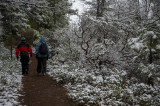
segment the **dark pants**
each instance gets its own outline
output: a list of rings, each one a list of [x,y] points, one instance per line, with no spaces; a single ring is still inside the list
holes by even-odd
[[[42,71],[42,73],[46,73],[46,64],[47,58],[45,57],[41,58],[43,57],[39,57],[37,58],[38,60],[37,73],[40,73]],[[43,72],[42,69],[42,67],[43,68]]]
[[[29,64],[29,56],[21,56],[21,59],[20,59],[22,67],[22,75],[27,74],[28,74]]]

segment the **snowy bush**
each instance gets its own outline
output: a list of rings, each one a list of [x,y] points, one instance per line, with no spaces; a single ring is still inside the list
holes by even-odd
[[[158,105],[160,99],[159,94],[160,90],[160,86],[156,85],[153,87],[146,84],[137,82],[136,78],[126,79],[126,81],[125,82],[123,78],[125,78],[127,74],[126,75],[126,71],[122,70],[105,68],[105,67],[101,70],[105,70],[106,74],[102,76],[102,72],[97,70],[92,70],[85,68],[77,68],[77,66],[73,64],[64,64],[58,65],[54,60],[50,60],[49,63],[50,65],[48,66],[49,74],[59,82],[62,83],[66,83],[65,87],[68,89],[69,93],[68,95],[74,100],[80,103],[80,104],[91,105],[96,105],[100,104],[109,105]]]
[[[140,105],[144,106],[149,105],[158,105],[160,99],[159,95],[160,91],[159,81],[160,77],[158,72],[159,66],[154,64],[156,58],[158,51],[159,46],[159,42],[157,38],[159,38],[159,33],[155,31],[149,31],[149,29],[140,27],[135,21],[129,19],[123,22],[108,20],[110,18],[95,18],[89,15],[85,15],[87,16],[82,17],[80,24],[77,29],[73,31],[76,34],[68,33],[70,31],[66,30],[56,31],[60,33],[55,34],[59,42],[59,46],[55,49],[59,52],[55,56],[50,59],[48,69],[50,75],[60,83],[65,83],[65,87],[68,89],[69,95],[72,99],[82,104],[87,105]],[[143,81],[139,78],[146,79],[152,77],[156,78],[154,86],[152,86]],[[76,52],[79,59],[76,61],[72,58]],[[147,65],[149,59],[149,63],[153,63],[153,64]]]
[[[138,30],[138,32],[139,36],[135,38],[131,38],[128,40],[128,44],[130,48],[134,50],[136,53],[136,57],[135,55],[134,59],[139,59],[137,58],[141,59],[141,62],[143,59],[146,64],[149,60],[150,63],[156,63],[159,59],[159,54],[158,56],[160,49],[159,51],[159,47],[158,49],[160,43],[158,39],[159,37],[159,32],[153,31],[148,31],[147,28],[142,29]]]
[[[20,74],[20,63],[18,62],[14,59],[10,59],[9,56],[9,52],[8,50],[4,48],[3,44],[1,44],[0,49],[1,49],[0,54],[0,105],[16,105],[18,104],[17,100],[19,95],[18,92],[21,88],[22,84],[21,86],[21,82],[22,76]]]
[[[106,36],[108,38],[104,39],[101,35],[103,35],[101,30],[97,29],[97,26],[102,29],[110,31],[110,27],[116,30],[116,28],[110,23],[106,23],[102,26],[98,26],[101,21],[94,26],[91,20],[91,26],[86,25],[81,28],[86,28],[91,30],[86,31],[86,30],[80,31],[75,31],[76,35],[81,36],[78,38],[77,42],[73,39],[74,35],[66,30],[60,30],[56,39],[57,39],[59,44],[55,51],[58,53],[52,57],[48,62],[49,64],[48,66],[49,74],[60,83],[65,83],[65,87],[67,88],[69,93],[69,97],[81,104],[90,105],[158,105],[160,99],[159,95],[159,91],[160,87],[158,82],[160,77],[158,76],[156,78],[157,81],[153,81],[156,83],[153,87],[145,83],[139,79],[135,76],[139,71],[141,77],[146,79],[154,75],[158,75],[159,65],[150,65],[146,66],[142,64],[139,65],[139,68],[137,68],[139,63],[144,63],[140,61],[136,62],[136,57],[140,57],[141,55],[145,56],[146,52],[149,48],[146,42],[142,42],[145,40],[141,40],[140,37],[136,38],[127,38],[124,42],[124,38],[118,38],[119,33],[115,31],[112,37]],[[132,72],[135,71],[134,75],[128,78],[129,74],[134,74],[128,72]],[[85,39],[78,39],[83,38],[83,31],[85,31]],[[73,58],[75,54],[79,59],[75,60]],[[97,30],[97,33],[92,33],[93,31]],[[93,34],[90,34],[95,36],[90,36],[89,32]],[[89,45],[87,49],[87,47],[87,40]],[[115,39],[112,39],[114,35]],[[124,50],[122,49],[127,49],[126,51]],[[126,46],[130,46],[129,48]],[[145,48],[148,47],[148,49]],[[102,62],[102,64],[99,63]]]
[[[139,69],[142,75],[145,77],[149,78],[150,77],[154,77],[155,80],[159,78],[157,77],[160,77],[160,71],[159,73],[160,67],[159,65],[152,64],[146,65],[145,65],[141,63],[139,66]]]

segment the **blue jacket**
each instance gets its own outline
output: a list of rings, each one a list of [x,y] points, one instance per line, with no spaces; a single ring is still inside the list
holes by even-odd
[[[48,51],[48,54],[44,55],[40,54],[39,52],[39,48],[41,44],[42,43],[46,43],[46,41],[44,37],[41,37],[41,38],[37,45],[36,46],[36,55],[39,57],[49,57],[49,49],[47,44]]]

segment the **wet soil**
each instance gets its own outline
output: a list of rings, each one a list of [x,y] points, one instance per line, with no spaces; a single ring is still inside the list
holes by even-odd
[[[72,100],[68,98],[66,89],[64,88],[62,84],[59,84],[53,79],[48,75],[42,76],[44,75],[40,75],[38,76],[36,71],[37,63],[37,58],[36,60],[35,55],[33,55],[31,59],[31,62],[29,68],[29,74],[23,77],[22,82],[23,86],[22,91],[19,92],[23,95],[20,98],[19,96],[19,101],[22,106],[78,106],[77,104],[72,101]]]

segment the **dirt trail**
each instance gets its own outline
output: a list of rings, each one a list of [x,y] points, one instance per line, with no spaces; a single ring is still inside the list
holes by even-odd
[[[23,77],[22,81],[23,85],[22,91],[19,92],[24,96],[19,97],[19,102],[20,100],[21,105],[30,106],[77,106],[73,101],[69,99],[67,95],[67,91],[63,87],[63,85],[61,85],[57,84],[55,80],[54,80],[50,77],[48,75],[44,76],[41,75],[37,76],[36,68],[37,66],[37,61],[35,57],[35,54],[31,59],[31,61],[32,61],[29,68],[29,73],[28,75]]]

